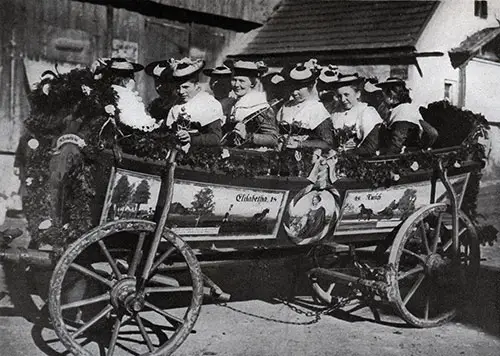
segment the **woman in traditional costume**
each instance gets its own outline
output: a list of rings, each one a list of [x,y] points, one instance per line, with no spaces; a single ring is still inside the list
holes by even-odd
[[[385,124],[386,128],[385,135],[385,144],[384,151],[390,154],[400,153],[404,147],[411,148],[419,148],[431,146],[435,141],[437,137],[437,132],[434,128],[424,121],[417,107],[413,104],[409,94],[409,90],[406,86],[405,82],[397,78],[388,78],[387,81],[376,84],[377,87],[382,88],[386,103],[390,109],[390,114]]]
[[[175,92],[175,87],[172,80],[173,68],[172,69],[173,59],[169,60],[163,60],[150,63],[144,69],[147,75],[151,76],[154,80],[155,89],[158,95],[148,106],[148,111],[152,117],[158,120],[164,120],[167,116],[170,109],[175,103],[177,99]]]
[[[379,139],[380,127],[383,121],[378,113],[376,109],[360,101],[361,91],[361,86],[364,80],[356,74],[344,75],[340,74],[336,86],[336,90],[338,98],[342,106],[343,111],[333,113],[332,119],[337,145],[346,150],[354,149],[353,153],[364,156],[369,156],[374,155],[379,148]]]
[[[315,68],[313,64],[309,65],[307,64],[297,64],[288,74],[286,79],[290,88],[292,99],[285,103],[281,108],[277,115],[280,132],[283,136],[287,148],[297,148],[308,147],[326,149],[332,146],[333,142],[332,129],[330,117],[329,113],[319,99],[315,89],[315,85],[319,72],[319,68]]]
[[[232,73],[231,69],[227,66],[223,64],[212,69],[204,69],[202,73],[209,77],[210,77],[209,86],[212,92],[214,97],[220,102],[223,110],[225,120],[229,117],[231,109],[237,99],[230,95],[232,88],[231,82],[232,80]]]
[[[339,111],[340,102],[337,98],[335,90],[335,84],[338,80],[339,71],[337,66],[332,65],[328,65],[322,69],[317,81],[316,85],[319,98],[329,113],[332,115],[334,112]]]
[[[278,133],[274,111],[267,101],[265,93],[256,89],[261,74],[267,70],[266,66],[257,63],[244,61],[237,61],[231,64],[232,76],[232,89],[236,97],[236,100],[231,108],[229,117],[226,123],[223,144],[230,145],[248,147],[276,147],[278,143]]]
[[[178,98],[178,103],[171,108],[167,117],[166,125],[174,130],[177,138],[185,149],[189,149],[190,146],[219,146],[222,134],[222,129],[223,111],[220,103],[213,96],[202,90],[199,81],[199,74],[204,66],[205,62],[201,60],[192,60],[188,58],[184,58],[175,62],[172,77],[176,87],[176,91]]]

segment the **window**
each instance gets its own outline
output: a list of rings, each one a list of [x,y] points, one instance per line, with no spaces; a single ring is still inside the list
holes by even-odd
[[[481,18],[486,19],[488,16],[487,1],[476,1],[478,0],[474,1],[474,15]]]
[[[456,105],[457,101],[455,89],[455,84],[456,82],[452,80],[445,80],[444,85],[444,100],[448,101],[451,105]]]

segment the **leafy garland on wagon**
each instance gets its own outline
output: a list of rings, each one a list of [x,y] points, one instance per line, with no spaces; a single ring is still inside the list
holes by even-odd
[[[120,104],[119,96],[108,81],[95,77],[90,69],[77,69],[65,74],[50,73],[50,77],[42,80],[30,95],[31,113],[25,122],[28,133],[23,137],[20,147],[21,156],[24,161],[25,170],[21,176],[26,190],[23,199],[29,230],[34,241],[62,248],[96,225],[99,213],[95,211],[96,187],[106,185],[113,162],[113,156],[103,159],[102,151],[109,148],[119,160],[122,153],[129,153],[147,160],[163,160],[175,143],[173,135],[162,126],[152,130],[152,125],[146,117],[142,122],[148,122],[148,126],[125,124],[119,117],[129,109]],[[422,150],[404,154],[393,160],[368,160],[351,155],[347,152],[338,152],[335,172],[338,177],[353,178],[375,188],[391,186],[407,173],[435,167],[439,159],[445,167],[459,168],[462,162],[467,159],[482,160],[486,157],[484,146],[477,141],[481,138],[487,138],[488,123],[482,115],[462,110],[443,101],[430,104],[422,113],[424,118],[441,132],[448,132],[448,137],[440,140],[440,147],[459,146],[455,150],[438,155],[430,151]],[[191,150],[178,156],[178,165],[211,172],[218,172],[233,176],[253,177],[267,175],[306,177],[314,167],[316,151],[312,150],[253,151],[237,154],[224,148]],[[68,155],[65,159],[74,160],[68,171],[58,171],[58,166],[54,167],[51,159],[59,153],[53,148],[62,134],[77,134],[82,138],[81,149]],[[472,173],[462,207],[471,217],[476,218],[476,202],[481,174],[479,170]],[[64,206],[56,206],[57,197],[64,197]],[[145,114],[134,112],[127,115],[137,117]],[[53,181],[60,183],[59,191],[55,189]]]

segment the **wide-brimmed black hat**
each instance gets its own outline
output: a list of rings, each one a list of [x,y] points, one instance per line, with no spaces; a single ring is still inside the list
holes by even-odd
[[[262,62],[255,62],[238,60],[234,62],[230,61],[226,61],[225,64],[231,69],[233,76],[243,76],[259,78],[265,73],[266,73],[268,69],[266,65]]]
[[[337,82],[339,78],[339,70],[337,66],[332,65],[328,65],[328,66],[323,68],[318,78],[318,84],[320,84],[324,86],[333,86],[335,82]]]
[[[174,59],[170,59],[166,60],[155,61],[150,63],[146,65],[145,70],[146,74],[156,79],[166,80],[172,77],[173,71],[173,65]]]
[[[213,68],[205,69],[203,70],[203,74],[210,77],[230,77],[232,74],[231,68],[223,64],[223,65]]]
[[[110,58],[106,63],[106,68],[115,74],[122,75],[129,75],[140,71],[144,69],[143,65],[131,62],[124,58]]]
[[[194,60],[190,58],[186,57],[179,60],[173,60],[173,69],[172,78],[176,81],[181,81],[188,80],[192,78],[197,76],[201,72],[205,65],[205,61],[200,59]]]
[[[360,85],[363,81],[363,80],[362,76],[361,78],[358,73],[355,73],[351,74],[339,74],[338,79],[338,80],[332,83],[336,88],[341,88],[341,87],[353,85],[356,86]]]
[[[379,87],[380,88],[384,88],[394,86],[402,86],[406,87],[406,82],[403,80],[399,78],[395,77],[388,77],[386,81],[375,84],[375,86]]]
[[[288,84],[294,87],[301,86],[306,86],[314,83],[318,77],[319,73],[311,67],[307,66],[303,63],[299,63],[287,73],[287,80]]]

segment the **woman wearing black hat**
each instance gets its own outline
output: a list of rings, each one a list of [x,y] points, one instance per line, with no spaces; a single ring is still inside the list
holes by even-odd
[[[363,83],[363,79],[356,74],[344,75],[340,74],[336,84],[336,89],[337,95],[342,105],[343,111],[334,113],[332,116],[333,126],[336,133],[337,144],[348,150],[354,149],[353,153],[360,155],[367,156],[374,155],[379,148],[379,138],[380,128],[383,121],[377,111],[372,107],[360,101],[361,91],[361,87]]]
[[[212,92],[214,97],[220,102],[223,110],[224,116],[224,122],[230,114],[231,109],[236,99],[230,96],[230,93],[232,89],[231,84],[232,77],[232,73],[231,69],[227,65],[222,65],[212,69],[204,69],[203,72],[206,76],[210,77],[209,86]]]
[[[204,65],[204,61],[200,60],[193,61],[189,57],[175,62],[175,68],[173,71],[172,78],[176,86],[176,91],[178,98],[178,103],[171,108],[167,117],[166,125],[174,130],[178,139],[183,146],[187,149],[191,146],[218,146],[222,135],[222,131],[221,127],[223,118],[223,114],[221,104],[212,96],[201,89],[199,82],[199,74]]]
[[[322,69],[317,81],[316,85],[319,98],[329,113],[332,114],[337,111],[339,111],[339,107],[340,103],[336,96],[335,89],[335,83],[338,79],[339,72],[338,71],[338,67],[333,65],[328,65]]]
[[[102,76],[102,80],[107,80],[112,83],[112,87],[117,94],[117,107],[119,111],[118,119],[121,123],[130,127],[144,131],[151,131],[157,129],[159,125],[147,112],[141,97],[135,89],[135,83],[134,74],[144,68],[142,65],[130,62],[122,58],[113,58],[104,60],[105,66],[97,70],[93,73],[98,76]]]
[[[327,149],[333,145],[332,127],[329,113],[324,106],[319,100],[314,88],[319,71],[312,63],[298,64],[288,73],[287,83],[290,88],[292,99],[283,105],[277,115],[277,118],[280,129],[280,133],[284,135],[286,148],[294,148],[309,147]]]
[[[153,78],[156,91],[159,96],[152,101],[148,106],[148,110],[152,117],[158,120],[162,120],[166,118],[170,109],[174,105],[177,98],[175,92],[175,87],[172,80],[173,68],[172,69],[173,59],[169,60],[156,61],[147,65],[145,68],[145,73]]]
[[[432,145],[437,137],[437,131],[431,126],[424,121],[417,107],[411,104],[412,100],[409,94],[409,90],[406,86],[405,82],[397,78],[390,77],[385,81],[375,85],[383,90],[386,103],[390,109],[390,114],[386,122],[385,144],[384,151],[390,154],[400,153],[404,147],[415,148],[419,148]]]
[[[231,64],[232,74],[232,89],[236,97],[234,104],[231,109],[226,125],[226,133],[223,140],[223,144],[240,146],[240,145],[256,147],[276,147],[278,143],[278,133],[274,111],[267,101],[265,93],[256,90],[258,79],[267,69],[263,64],[243,61],[238,61]]]

